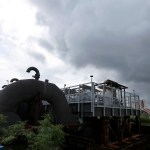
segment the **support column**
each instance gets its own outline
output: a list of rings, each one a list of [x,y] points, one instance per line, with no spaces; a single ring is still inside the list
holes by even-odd
[[[95,86],[94,88],[94,82],[91,82],[91,114],[94,118],[95,114],[94,110],[95,112],[94,105],[95,105],[94,100],[95,102],[94,97],[94,90]]]
[[[101,136],[101,140],[102,146],[107,147],[108,147],[109,141],[109,125],[110,127],[109,122],[109,117],[101,117],[101,134],[102,132]]]
[[[114,119],[114,130],[116,134],[118,142],[121,143],[122,141],[122,137],[123,139],[122,134],[122,124],[121,117],[117,116],[115,116]]]
[[[135,125],[137,134],[140,134],[140,130],[141,126],[140,116],[136,116],[135,119]]]
[[[132,135],[131,134],[131,125],[130,116],[124,116],[124,120],[123,129],[123,135],[124,135],[129,139],[130,139]]]
[[[38,123],[38,121],[40,117],[40,112],[41,104],[41,100],[40,93],[37,93],[37,94],[34,101],[34,110],[35,108],[34,115],[34,125],[37,125]]]
[[[105,85],[103,85],[103,116],[105,116]]]

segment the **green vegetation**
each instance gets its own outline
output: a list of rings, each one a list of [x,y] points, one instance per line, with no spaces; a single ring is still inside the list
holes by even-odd
[[[140,118],[141,126],[143,124],[150,125],[150,117],[149,116],[141,115]],[[131,121],[135,122],[135,116],[132,116],[130,117]]]
[[[4,135],[5,131],[4,126],[3,128],[3,123],[7,122],[6,121],[6,117],[4,115],[0,114],[0,141],[2,140],[2,136]],[[1,143],[2,142],[0,142],[0,143]]]
[[[28,129],[25,128],[25,126],[26,122],[18,122],[17,124],[9,126],[5,128],[5,131],[1,139],[1,143],[4,145],[9,146],[19,144],[25,144],[29,142],[27,141],[30,141],[33,136],[34,133]]]
[[[51,123],[51,119],[50,115],[45,115],[43,120],[39,122],[40,124],[37,129],[37,134],[35,134],[33,139],[31,140],[33,141],[32,146],[31,144],[32,149],[39,150],[49,150],[53,149],[57,150],[61,148],[60,147],[64,141],[64,132],[62,130],[62,126],[58,125],[54,125]]]
[[[148,117],[141,117],[140,120],[141,120],[141,124],[149,124],[150,126],[150,118]]]
[[[26,122],[18,122],[17,124],[6,127],[5,127],[3,131],[4,131],[3,134],[0,134],[0,143],[4,145],[5,145],[6,149],[8,146],[8,150],[11,147],[13,149],[17,148],[21,146],[20,150],[21,149],[36,150],[59,150],[61,146],[64,141],[64,133],[62,130],[62,126],[58,125],[54,125],[52,124],[50,115],[46,114],[48,115],[45,115],[43,120],[39,121],[39,126],[35,127],[34,129],[32,128],[27,128],[26,126]],[[5,117],[1,115],[0,116],[0,123],[2,123],[5,121]]]
[[[0,114],[0,125],[6,121],[6,117],[4,115]]]

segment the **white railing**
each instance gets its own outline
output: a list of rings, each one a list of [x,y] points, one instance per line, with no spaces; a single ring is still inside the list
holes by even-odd
[[[98,88],[94,85],[99,85],[91,81],[91,83],[88,83],[74,86],[63,89],[64,92],[67,100],[69,104],[74,103],[90,103],[91,105],[91,112],[93,112],[95,106],[96,107],[108,107],[124,109],[140,109],[140,105],[139,96],[134,93],[130,93],[123,91],[119,93],[119,90],[111,87],[106,86],[102,88],[98,91]],[[110,90],[109,94],[105,95],[105,89],[107,88],[111,89]],[[118,92],[114,97],[113,95],[113,91],[115,90]],[[83,87],[84,85],[87,86],[87,89],[84,89]]]
[[[118,105],[118,108],[121,104],[122,107],[130,108],[139,109],[139,101],[134,99],[130,99],[129,97],[126,97],[126,99],[122,99],[122,100],[114,97],[104,96],[96,94],[94,94],[94,103],[96,106],[100,105],[100,106],[104,105],[104,100],[105,102],[105,106],[112,106],[117,107]],[[91,102],[91,96],[90,92],[88,93],[82,93],[70,94],[66,95],[66,100],[67,98],[68,103],[75,103],[80,101],[81,102]]]

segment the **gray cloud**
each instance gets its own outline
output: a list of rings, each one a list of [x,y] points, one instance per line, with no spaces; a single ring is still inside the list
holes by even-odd
[[[30,52],[28,53],[30,57],[34,58],[35,60],[39,62],[44,63],[46,59],[44,55],[40,53],[36,52]]]
[[[53,51],[54,49],[54,48],[50,42],[46,39],[45,38],[45,37],[38,38],[36,37],[30,36],[29,38],[28,36],[28,40],[27,38],[28,43],[38,43],[39,46],[42,47],[49,52]]]
[[[44,25],[48,24],[47,20],[44,14],[42,13],[37,12],[36,15],[36,20],[37,22],[36,23],[41,26],[46,26]]]
[[[138,86],[142,84],[144,89],[144,85],[150,83],[150,63],[149,59],[150,53],[150,32],[149,28],[150,24],[150,4],[149,0],[131,0],[119,0],[111,1],[97,0],[93,1],[89,0],[78,1],[66,0],[46,0],[42,1],[38,0],[31,0],[39,9],[38,13],[44,16],[47,21],[45,24],[53,31],[51,33],[55,40],[55,47],[57,47],[57,52],[61,58],[66,60],[73,65],[78,68],[83,68],[88,65],[93,65],[99,70],[104,69],[113,70],[118,73],[121,80],[129,83],[134,82]],[[141,87],[139,90],[142,91]],[[37,16],[37,20],[39,19]],[[148,92],[145,93],[149,94]]]
[[[39,45],[43,47],[48,51],[52,51],[53,50],[53,46],[47,41],[43,39],[38,39]]]

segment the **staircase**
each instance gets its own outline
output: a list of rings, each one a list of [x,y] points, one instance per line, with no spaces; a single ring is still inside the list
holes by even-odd
[[[150,109],[148,108],[144,108],[143,111],[149,115],[150,115]]]

